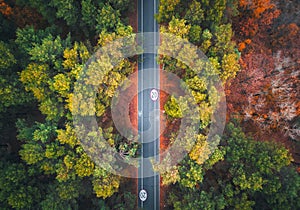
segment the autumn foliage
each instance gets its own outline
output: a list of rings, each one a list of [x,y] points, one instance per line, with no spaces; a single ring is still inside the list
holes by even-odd
[[[10,17],[8,16],[12,15],[12,9],[4,0],[0,0],[0,10],[1,14],[2,14],[7,17]]]
[[[277,9],[274,3],[269,0],[251,0],[253,1],[245,0],[240,0],[239,2],[239,6],[240,16],[239,14],[238,19],[236,22],[239,34],[244,37],[252,37],[256,35],[262,26],[267,27],[265,26],[269,26],[272,23],[273,19],[278,17],[280,14],[280,10]]]
[[[237,112],[245,124],[245,130],[253,132],[258,140],[262,140],[271,135],[275,139],[286,144],[294,154],[295,162],[300,162],[299,154],[295,151],[300,147],[287,139],[299,139],[299,129],[295,124],[299,116],[299,102],[300,94],[299,85],[300,80],[299,39],[300,36],[298,23],[288,21],[276,21],[280,18],[284,20],[284,18],[290,10],[279,8],[275,1],[265,0],[249,1],[241,0],[239,6],[242,11],[234,25],[235,33],[235,37],[239,42],[239,50],[242,51],[241,63],[242,69],[234,80],[230,82],[226,90],[228,106],[228,117]]]
[[[36,27],[36,28],[42,25],[44,25],[44,21],[42,15],[38,13],[35,9],[27,6],[21,6],[15,5],[15,3],[13,0],[13,5],[8,4],[5,0],[0,0],[0,12],[3,16],[12,21],[16,24],[17,27],[23,28],[27,25],[32,25]]]
[[[194,44],[205,54],[214,68],[208,68],[197,56],[193,47],[182,45],[176,55],[198,67],[195,72],[185,62],[163,53],[157,59],[160,66],[160,88],[169,92],[160,90],[160,152],[167,152],[177,138],[179,144],[187,147],[187,154],[179,164],[171,167],[167,164],[153,165],[160,173],[161,181],[160,196],[162,209],[291,209],[300,209],[300,152],[300,55],[299,0],[160,0],[156,18],[160,26],[160,32],[170,33]],[[137,72],[137,57],[126,58],[112,68],[113,60],[89,59],[101,47],[112,41],[137,31],[137,1],[118,0],[0,0],[0,189],[0,209],[137,209],[137,180],[132,181],[104,170],[94,157],[128,160],[140,156],[139,144],[123,136],[113,120],[113,114],[125,114],[127,120],[120,120],[121,127],[128,131],[138,132],[138,116],[137,77],[131,77],[131,86],[123,86],[126,90],[119,87],[133,72]],[[219,99],[219,92],[209,81],[198,76],[199,72],[207,76],[218,75],[225,85],[228,119],[225,129],[216,145],[206,143],[211,129],[213,106]],[[178,133],[184,121],[183,117],[191,108],[193,101],[183,97],[183,83],[187,85],[199,108],[199,116],[185,122],[200,121],[199,126],[195,129],[190,126]],[[88,120],[95,118],[100,129],[85,132],[82,126],[74,126],[74,114]],[[116,151],[115,155],[102,153],[96,131],[101,132],[109,145]],[[174,53],[175,42],[165,42],[161,41],[160,52]],[[164,72],[176,74],[183,82],[178,84]],[[111,108],[113,97],[119,93],[119,100],[118,107]],[[167,163],[172,157],[161,154],[161,159]],[[92,90],[97,90],[94,99],[90,99]],[[85,79],[77,82],[84,71]],[[79,138],[78,132],[84,134],[85,138]],[[137,172],[130,167],[126,172]],[[83,94],[73,94],[80,90]],[[118,52],[110,51],[114,56]]]

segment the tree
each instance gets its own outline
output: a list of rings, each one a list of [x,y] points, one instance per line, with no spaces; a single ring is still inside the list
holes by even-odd
[[[118,190],[120,178],[110,174],[103,169],[95,168],[95,164],[91,160],[84,151],[77,138],[75,133],[69,125],[67,125],[67,130],[58,130],[54,125],[37,124],[30,128],[23,126],[26,126],[23,121],[19,121],[18,125],[20,132],[19,139],[25,141],[19,153],[21,157],[27,164],[32,165],[32,169],[40,173],[50,175],[57,180],[57,190],[61,199],[66,200],[77,199],[80,194],[80,184],[83,184],[82,179],[87,177],[93,187],[97,196],[105,198],[110,196]],[[72,148],[77,144],[76,148]]]
[[[74,25],[78,24],[78,20],[80,12],[79,9],[79,3],[78,1],[70,0],[66,1],[56,0],[51,0],[50,5],[55,7],[57,9],[56,14],[57,17],[59,18],[63,18],[69,26],[70,25]]]
[[[82,8],[81,13],[82,14],[82,18],[83,22],[89,26],[91,28],[93,28],[95,26],[96,22],[95,18],[97,14],[97,8],[95,4],[96,3],[91,0],[82,0],[81,4]]]
[[[107,4],[105,5],[100,10],[99,8],[98,14],[96,18],[97,25],[96,26],[97,32],[100,33],[101,31],[105,31],[112,32],[116,29],[118,24],[121,22],[120,17],[120,13],[118,10],[114,10],[111,5]]]
[[[24,90],[21,84],[18,80],[17,71],[17,61],[12,51],[9,47],[9,45],[3,42],[0,42],[0,70],[1,74],[0,79],[1,83],[0,84],[0,95],[2,99],[2,103],[0,105],[0,112],[4,112],[5,111],[11,106],[17,106],[30,101],[31,97],[22,90]]]
[[[123,194],[119,195],[116,196],[115,203],[118,203],[113,207],[116,209],[124,210],[129,209],[133,209],[137,208],[136,203],[136,199],[137,199],[135,195],[129,192],[124,192]]]
[[[235,77],[240,68],[238,63],[239,55],[235,48],[235,44],[232,40],[233,34],[231,24],[227,24],[224,14],[227,5],[226,1],[210,2],[212,1],[192,1],[188,8],[185,8],[185,12],[178,13],[173,17],[169,19],[168,25],[161,26],[161,31],[170,33],[183,39],[197,44],[202,51],[208,57],[207,62],[196,60],[197,56],[196,48],[180,45],[175,40],[171,43],[162,41],[160,51],[163,55],[159,59],[160,64],[162,64],[164,70],[174,73],[183,79],[191,93],[199,109],[199,115],[197,119],[200,123],[199,130],[189,130],[190,134],[186,134],[180,141],[186,148],[190,148],[188,157],[181,162],[178,166],[171,167],[168,163],[168,156],[165,165],[156,167],[158,171],[170,171],[162,173],[163,184],[178,184],[183,189],[190,188],[192,191],[200,185],[207,169],[210,168],[219,161],[224,159],[224,150],[217,149],[213,153],[211,145],[207,141],[207,129],[211,122],[211,116],[213,112],[213,107],[217,104],[220,99],[216,87],[208,87],[209,83],[206,78],[197,76],[199,73],[208,77],[213,77],[220,76],[224,83],[230,78]],[[192,101],[182,101],[180,97],[169,96],[169,98],[164,105],[164,109],[169,121],[175,121],[183,117],[185,112],[186,104],[191,105]],[[164,55],[166,52],[176,56],[178,60]],[[197,131],[200,135],[191,135]],[[172,137],[169,142],[172,144],[174,140]],[[183,60],[188,62],[191,66],[183,62]],[[197,67],[194,72],[192,67]],[[176,136],[176,131],[171,132]],[[183,206],[178,204],[178,208]],[[224,204],[217,204],[222,206]]]
[[[179,201],[178,199],[177,201],[177,196],[173,194],[170,195],[170,201],[168,201],[173,207],[173,208],[177,210],[184,209],[202,209],[206,210],[213,209],[224,209],[225,203],[224,198],[222,197],[215,197],[214,198],[213,193],[208,193],[204,191],[200,191],[199,193],[198,191],[196,197],[193,192],[189,192],[184,194],[183,196],[183,200]]]
[[[28,53],[32,62],[28,64],[27,68],[21,72],[20,79],[27,91],[31,91],[38,102],[40,111],[47,116],[46,123],[39,123],[29,126],[21,122],[18,124],[20,134],[18,138],[24,142],[19,153],[21,157],[30,167],[38,169],[41,173],[52,177],[57,184],[57,188],[60,199],[70,202],[74,200],[78,200],[80,196],[80,187],[75,187],[72,185],[81,185],[85,179],[94,191],[96,197],[106,198],[111,196],[118,191],[120,181],[119,177],[97,167],[91,155],[100,155],[96,148],[100,147],[95,143],[91,144],[94,133],[92,132],[87,135],[87,139],[79,141],[75,128],[72,124],[72,114],[77,103],[86,103],[82,99],[74,100],[74,93],[75,83],[79,78],[90,55],[85,44],[76,42],[72,46],[68,37],[65,41],[48,34],[48,36],[32,46],[28,46]],[[117,88],[127,75],[133,71],[133,66],[128,59],[124,59],[117,65],[113,69],[111,63],[99,58],[97,61],[92,61],[86,70],[85,84],[75,88],[82,88],[84,98],[93,94],[93,90],[85,87],[89,85],[98,91],[95,100],[95,110],[91,110],[90,106],[80,107],[81,110],[80,115],[97,116],[98,121],[101,116],[105,115]],[[131,157],[135,156],[137,151],[137,145],[128,143],[125,139],[117,135],[113,127],[104,129],[103,134],[108,142],[118,151],[128,154]],[[107,31],[101,35],[103,46],[107,40],[104,36],[111,37],[120,37],[124,34],[131,33],[131,28],[124,26],[119,26],[116,32],[111,34]],[[82,141],[93,146],[83,148]],[[47,200],[42,205],[50,205]],[[51,195],[48,199],[57,199]],[[103,73],[105,69],[109,73]],[[28,131],[31,135],[25,135]],[[65,205],[58,203],[54,205]]]
[[[120,177],[116,176],[117,175],[112,175],[108,173],[104,170],[99,168],[97,168],[94,172],[93,186],[96,193],[97,197],[101,197],[105,198],[109,197],[114,194],[113,193],[117,192],[117,191],[119,187]]]
[[[132,33],[132,28],[122,23],[121,17],[128,9],[127,1],[112,0],[101,2],[84,0],[63,2],[58,0],[40,1],[31,1],[16,0],[7,5],[0,1],[1,6],[0,11],[1,32],[5,32],[4,36],[7,36],[8,22],[12,25],[9,40],[4,37],[5,42],[0,41],[0,95],[3,100],[0,106],[1,126],[1,136],[4,141],[1,140],[0,174],[0,204],[3,209],[78,209],[89,200],[95,201],[88,205],[87,209],[108,209],[106,202],[102,199],[110,197],[119,190],[121,178],[99,168],[90,155],[89,150],[85,151],[75,131],[72,115],[74,99],[73,93],[75,84],[82,74],[85,64],[91,56],[89,49],[98,48],[115,39]],[[94,84],[95,89],[100,91],[96,94],[96,109],[92,114],[97,114],[97,121],[106,125],[111,125],[110,111],[107,109],[111,103],[111,99],[120,83],[133,71],[134,64],[128,59],[124,59],[106,74],[102,73],[103,79],[102,83],[95,75],[89,75]],[[137,155],[137,144],[133,144],[118,135],[114,127],[103,128],[103,134],[111,146],[115,148],[117,152],[126,154],[129,158]],[[24,27],[32,17],[41,18],[40,13],[47,22],[32,21],[32,25]],[[14,132],[14,125],[17,118],[25,118],[16,122],[19,142],[15,142]],[[22,21],[18,16],[29,15],[28,11],[36,11]],[[35,112],[31,114],[26,106],[29,104]],[[126,200],[130,197],[122,192],[120,196]],[[93,64],[96,69],[100,66],[104,63]],[[2,158],[2,150],[9,154]],[[99,37],[99,44],[94,47],[97,37]],[[15,31],[15,25],[22,27]],[[91,151],[96,148],[94,142]],[[88,41],[92,37],[92,44]],[[90,89],[85,92],[91,94]],[[112,15],[115,21],[111,22]]]
[[[183,116],[182,113],[182,112],[176,99],[174,96],[171,96],[167,103],[164,106],[164,108],[167,114],[172,117],[177,118],[181,118]]]
[[[257,142],[247,138],[242,132],[240,128],[234,128],[233,124],[228,125],[229,133],[228,146],[227,153],[228,161],[231,165],[229,169],[230,174],[232,174],[233,182],[236,187],[248,194],[248,198],[252,202],[254,206],[260,206],[262,203],[255,200],[259,194],[263,197],[267,197],[272,188],[272,193],[279,194],[281,190],[285,189],[284,184],[280,178],[284,172],[289,171],[288,173],[294,174],[296,172],[287,168],[291,162],[291,157],[286,149],[277,145],[272,142]],[[297,208],[300,202],[292,204],[285,203],[286,208]],[[272,204],[267,201],[265,205],[269,207],[275,203],[274,207],[281,205],[281,201],[278,200]],[[288,200],[295,195],[295,193],[291,194],[286,191],[286,194],[280,196],[287,196],[284,200]],[[297,185],[300,180],[296,179],[292,181]],[[238,192],[234,192],[235,196]],[[232,199],[229,203],[234,201]],[[238,204],[234,202],[236,206]]]
[[[129,7],[132,7],[131,1],[129,0],[108,0],[108,1],[115,10],[119,10],[121,13],[129,9],[131,8]]]
[[[204,18],[204,12],[201,7],[201,3],[197,1],[194,0],[190,5],[189,8],[186,13],[184,19],[186,19],[187,20],[189,24],[194,25],[201,25],[202,22]]]
[[[189,32],[189,40],[194,44],[199,44],[201,40],[202,29],[201,28],[199,25],[192,25]]]
[[[203,179],[203,173],[202,166],[194,161],[190,159],[189,159],[182,161],[182,165],[178,168],[180,177],[179,182],[180,185],[186,188],[190,188],[192,189],[196,187],[198,183],[201,183]]]
[[[221,67],[223,71],[221,75],[221,79],[224,81],[226,81],[230,79],[230,78],[234,78],[239,71],[240,70],[240,66],[238,60],[238,56],[235,52],[235,54],[225,54],[222,59],[221,64],[222,62]]]
[[[175,15],[176,13],[176,7],[180,2],[180,0],[162,0],[161,2],[160,0],[159,11],[157,17],[157,19],[159,23],[166,22],[170,21]]]
[[[240,0],[239,3],[239,10],[240,12],[238,17],[237,26],[240,27],[239,33],[242,36],[250,38],[254,37],[258,32],[260,30],[259,25],[262,24],[266,27],[272,23],[273,19],[277,18],[279,16],[280,12],[281,11],[277,10],[275,4],[269,0],[260,0],[252,1]]]
[[[278,209],[284,208],[289,209],[295,209],[299,208],[300,203],[296,198],[299,194],[299,188],[300,180],[295,170],[291,165],[291,157],[288,151],[283,147],[272,142],[258,142],[245,135],[237,124],[229,123],[221,143],[222,147],[221,151],[226,152],[225,156],[217,163],[206,167],[206,162],[202,168],[203,178],[196,182],[198,187],[189,189],[188,186],[180,185],[176,185],[169,194],[170,202],[176,209],[185,209],[198,207],[224,209],[232,208],[243,209],[267,209],[271,208]],[[202,169],[197,169],[199,174]]]
[[[204,78],[200,78],[199,76],[195,76],[192,78],[187,80],[186,83],[188,86],[192,91],[193,96],[197,104],[205,100],[207,96],[205,93],[206,89],[207,91],[207,86],[206,82]]]
[[[189,32],[191,26],[188,23],[187,25],[187,21],[183,19],[180,19],[173,17],[169,23],[167,29],[166,27],[162,27],[161,30],[163,32],[167,32],[180,37],[182,38],[186,38]]]
[[[202,10],[205,11],[204,16],[203,24],[202,25],[206,28],[211,29],[209,30],[214,30],[214,27],[221,25],[225,19],[224,16],[226,8],[226,0],[222,0],[220,1],[216,0],[210,1],[206,0],[202,0],[200,1]]]
[[[20,6],[14,1],[7,1],[1,0],[0,4],[1,6],[0,13],[1,13],[9,20],[11,24],[19,28],[23,28],[27,25],[32,25],[37,28],[42,27],[46,24],[45,23],[43,19],[41,14],[39,13],[34,9],[28,6],[29,5]],[[10,28],[14,31],[16,29],[14,28]]]
[[[211,32],[207,29],[203,30],[201,37],[202,41],[202,42],[200,46],[200,49],[205,53],[207,53],[208,50],[212,44],[211,40],[213,36]]]
[[[95,37],[102,31],[108,31],[113,32],[113,29],[119,24],[123,24],[120,18],[120,15],[125,13],[130,9],[130,5],[129,1],[124,1],[112,0],[100,1],[82,0],[78,1],[72,0],[65,1],[57,0],[37,1],[29,0],[31,1],[17,0],[17,5],[22,6],[20,7],[28,6],[38,11],[48,23],[48,26],[56,28],[56,32],[65,36],[64,31],[68,31],[72,33],[72,39],[79,41],[83,41],[87,39],[92,40],[92,43],[95,43]]]
[[[9,208],[9,206],[16,209],[22,209],[35,206],[41,199],[41,189],[38,188],[37,182],[34,180],[32,180],[33,177],[23,164],[19,163],[13,163],[10,161],[5,161],[1,160],[0,164],[1,166],[0,173],[1,171],[0,178],[0,191],[1,189],[0,198],[0,203],[5,207]],[[31,182],[31,184],[29,185],[26,184]]]
[[[234,51],[235,43],[232,41],[233,33],[230,23],[225,25],[220,25],[216,26],[214,36],[215,41],[209,51],[209,57],[213,57],[216,56],[222,58],[223,55],[224,57],[224,54],[233,53]]]
[[[49,36],[53,30],[53,28],[47,28],[44,30],[35,30],[34,27],[30,26],[28,26],[21,29],[20,28],[16,30],[16,37],[15,42],[22,53],[22,57],[25,58],[29,55],[26,54],[28,53],[33,49],[35,45],[38,45],[42,44],[42,40]]]

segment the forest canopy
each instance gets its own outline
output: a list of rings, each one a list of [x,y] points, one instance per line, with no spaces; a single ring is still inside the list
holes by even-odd
[[[253,1],[237,0],[161,0],[155,17],[162,33],[168,33],[191,43],[204,53],[211,66],[207,74],[218,77],[225,88],[227,104],[227,124],[223,135],[219,137],[220,143],[213,151],[206,142],[214,106],[221,99],[215,88],[208,91],[209,81],[200,77],[188,66],[179,60],[165,55],[160,55],[157,60],[163,71],[174,73],[187,84],[196,103],[201,111],[198,117],[200,124],[197,135],[187,135],[182,139],[187,142],[195,142],[190,151],[180,163],[161,175],[162,193],[164,192],[166,209],[300,209],[299,140],[300,113],[299,92],[299,23],[287,14],[291,11],[294,15],[293,4],[299,6],[298,2],[285,4],[284,0],[257,0]],[[0,0],[0,138],[0,209],[137,209],[136,181],[113,174],[96,164],[82,146],[73,123],[73,108],[81,105],[74,94],[75,84],[84,70],[85,64],[97,50],[115,39],[131,35],[136,31],[136,2],[127,0]],[[113,124],[110,107],[113,98],[120,84],[134,72],[139,61],[136,57],[125,58],[105,74],[89,76],[89,82],[97,91],[93,111],[90,106],[80,107],[83,116],[95,115],[104,139],[124,159],[139,156],[139,146],[121,135]],[[182,98],[165,94],[161,105],[169,129],[160,140],[172,143],[177,134],[177,127],[190,105]],[[180,56],[192,55],[192,49],[183,48]],[[91,67],[97,68],[104,63],[94,62]],[[167,45],[162,44],[160,50],[168,50]],[[194,133],[188,129],[185,133]],[[104,78],[99,82],[98,77]]]

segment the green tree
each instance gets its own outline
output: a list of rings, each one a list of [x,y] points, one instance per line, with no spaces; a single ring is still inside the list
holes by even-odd
[[[180,185],[186,188],[191,188],[191,189],[195,188],[197,184],[202,182],[204,173],[203,174],[202,166],[190,159],[185,159],[187,160],[184,160],[179,168],[180,179],[179,182]]]
[[[226,4],[227,0],[202,0],[200,1],[201,5],[201,9],[202,8],[204,12],[205,10],[203,25],[211,30],[215,29],[213,28],[219,25],[224,21],[224,17],[226,6]]]
[[[81,4],[82,8],[81,12],[82,16],[82,18],[83,22],[91,28],[93,28],[95,26],[96,22],[95,18],[97,14],[97,8],[94,1],[90,0],[82,0]]]
[[[129,192],[124,192],[124,193],[117,195],[116,196],[115,201],[116,205],[113,206],[114,209],[126,210],[129,209],[135,209],[137,208],[136,203],[136,199],[137,199],[136,195],[133,194]]]
[[[23,164],[19,163],[14,163],[10,161],[2,161],[1,159],[0,163],[1,167],[0,168],[0,200],[1,206],[9,206],[15,209],[22,209],[34,207],[41,199],[41,190],[37,184],[33,177]]]
[[[17,6],[35,8],[47,22],[43,30],[38,30],[30,26],[16,30],[16,36],[10,36],[10,40],[0,41],[0,94],[2,101],[0,108],[0,118],[1,138],[5,137],[1,142],[0,173],[0,207],[6,209],[77,209],[92,200],[87,209],[109,209],[103,199],[111,196],[119,190],[121,178],[96,167],[96,164],[82,147],[72,124],[73,93],[75,84],[81,75],[85,65],[91,55],[88,49],[96,49],[115,39],[132,33],[132,28],[123,23],[121,17],[128,9],[128,1],[110,0],[101,2],[85,0],[64,2],[59,0],[39,1],[28,1],[19,0],[12,2]],[[94,88],[100,91],[96,95],[96,110],[97,120],[101,122],[100,116],[107,115],[111,99],[120,83],[133,71],[134,64],[128,59],[124,59],[106,74],[102,74],[102,82],[94,75],[89,75]],[[135,156],[137,151],[137,144],[132,144],[124,138],[120,137],[112,126],[102,132],[111,146],[129,156]],[[18,116],[27,119],[17,121],[18,138],[19,142],[14,142],[14,124]],[[133,200],[128,194],[121,192],[122,200]],[[9,160],[2,156],[2,151],[11,152],[13,156],[7,155]],[[2,32],[9,22],[0,19],[4,25],[0,27]],[[98,68],[102,63],[95,63],[90,66]],[[31,114],[26,106],[32,107],[35,112]],[[117,207],[131,208],[129,204],[123,205]],[[90,46],[97,42],[99,36],[99,46]],[[2,135],[2,129],[11,126]],[[12,34],[15,33],[15,27],[11,26]],[[85,40],[91,38],[91,43]],[[85,90],[87,94],[91,90]],[[40,113],[34,108],[39,109]]]
[[[1,70],[10,68],[14,65],[16,64],[16,60],[14,56],[10,51],[8,47],[5,43],[1,41],[0,44],[0,68]]]
[[[73,92],[75,84],[82,73],[84,65],[91,55],[84,44],[76,42],[71,46],[69,38],[63,40],[59,37],[55,38],[50,35],[35,44],[27,51],[32,61],[20,74],[20,80],[25,86],[26,90],[32,92],[39,104],[40,111],[47,116],[46,123],[37,123],[29,127],[22,121],[18,122],[19,135],[19,139],[24,142],[19,153],[22,159],[31,167],[36,169],[42,174],[52,177],[57,184],[57,192],[60,199],[70,202],[79,199],[81,189],[72,185],[80,185],[83,181],[88,182],[91,187],[91,194],[93,190],[96,197],[106,198],[111,196],[118,191],[121,178],[98,168],[88,155],[97,155],[100,151],[94,150],[100,146],[93,143],[93,147],[83,149],[71,122],[73,109],[77,102],[81,103],[86,101],[82,99],[74,100]],[[84,85],[79,87],[84,91],[83,97],[91,96],[94,90],[85,87],[89,85],[99,91],[96,95],[95,110],[91,110],[90,106],[84,107],[80,107],[80,115],[85,115],[101,117],[105,113],[118,86],[133,70],[133,66],[128,59],[124,59],[117,65],[113,69],[110,62],[100,59],[97,61],[92,61],[86,69],[86,76]],[[131,156],[135,156],[137,149],[137,145],[130,144],[116,134],[113,128],[102,131],[110,145],[115,146],[117,151],[121,151]],[[128,27],[124,26],[120,26],[112,36],[107,30],[102,36],[113,37],[121,36],[126,33],[130,34],[132,30]],[[49,195],[48,200],[44,201],[43,205],[50,205],[50,199],[56,200],[53,195]],[[92,131],[88,136],[86,142],[92,142],[91,138],[94,134]],[[64,202],[55,204],[56,206],[65,206]],[[102,44],[104,45],[107,40],[104,37]],[[107,70],[107,74],[98,69]]]
[[[231,26],[231,24],[226,24],[224,25],[220,25],[215,28],[215,31],[214,36],[215,42],[209,52],[209,57],[212,56],[217,56],[221,58],[224,54],[233,53],[234,51],[235,43],[232,41],[233,33]]]
[[[56,17],[64,19],[68,25],[73,25],[74,27],[77,23],[78,25],[78,20],[80,12],[79,7],[80,9],[80,4],[78,1],[72,0],[63,1],[59,0],[51,0],[50,5],[56,8]]]
[[[0,74],[1,72],[0,81],[0,95],[1,99],[0,108],[0,112],[4,112],[11,106],[18,106],[27,103],[32,99],[29,94],[25,94],[23,85],[18,81],[18,69],[17,60],[15,56],[13,51],[11,50],[9,45],[1,41],[0,42]]]
[[[224,198],[222,197],[215,197],[214,198],[213,193],[204,191],[196,192],[191,191],[184,193],[182,196],[183,200],[179,201],[177,195],[173,194],[170,195],[170,199],[169,203],[173,205],[174,209],[179,210],[184,209],[201,209],[205,210],[216,209],[224,209],[225,203]]]
[[[37,1],[33,0],[28,1],[18,0],[15,2],[20,6],[28,6],[37,10],[43,17],[48,22],[48,26],[55,28],[55,31],[60,34],[64,34],[64,31],[68,31],[72,33],[72,39],[79,41],[83,41],[87,39],[94,41],[97,34],[104,30],[112,32],[117,24],[123,24],[123,20],[121,21],[120,15],[126,13],[131,7],[130,1],[109,0],[103,1],[79,0],[81,1],[70,0],[66,1],[58,0]],[[125,20],[127,18],[121,18]]]
[[[212,43],[211,38],[212,40],[213,35],[212,34],[209,30],[210,29],[207,29],[203,30],[201,37],[202,41],[202,42],[200,46],[200,49],[205,53],[207,53],[208,49],[211,47]]]
[[[96,21],[97,23],[96,28],[98,33],[100,33],[102,31],[107,31],[112,32],[116,29],[117,25],[121,23],[120,14],[121,13],[117,10],[114,10],[112,6],[110,4],[106,4],[105,6],[98,10],[98,14],[96,17]]]
[[[129,0],[108,0],[108,3],[110,3],[114,9],[119,10],[121,12],[123,12],[131,8],[132,6],[132,2]]]
[[[120,182],[120,177],[115,175],[110,174],[104,170],[99,168],[96,168],[94,172],[93,187],[94,190],[98,198],[99,197],[105,198],[109,197],[118,190]]]
[[[161,0],[160,3],[159,7],[159,11],[157,15],[157,19],[159,23],[171,21],[172,17],[176,15],[176,7],[180,2],[180,0]]]
[[[191,43],[192,42],[194,44],[198,45],[201,41],[202,28],[198,25],[192,25],[190,29],[188,37]]]
[[[94,164],[81,147],[73,129],[68,124],[66,130],[58,130],[54,125],[37,124],[32,127],[27,127],[24,121],[18,121],[19,134],[18,138],[24,142],[19,153],[21,157],[31,168],[36,173],[41,173],[47,175],[52,175],[52,177],[57,183],[57,193],[62,200],[68,200],[77,199],[80,195],[80,185],[83,184],[82,179],[85,178],[94,189],[97,196],[105,198],[110,196],[118,190],[120,178],[109,173],[102,169],[96,168]],[[48,199],[54,199],[51,195]],[[77,144],[76,148],[73,147]]]
[[[202,173],[203,179],[199,179],[193,184],[197,187],[191,188],[187,185],[177,184],[169,195],[170,203],[177,209],[199,208],[208,209],[298,209],[300,204],[299,200],[295,198],[300,194],[299,187],[300,181],[299,176],[295,170],[290,164],[292,159],[287,149],[273,142],[262,142],[254,141],[251,137],[247,137],[237,124],[229,123],[226,128],[226,132],[222,139],[221,146],[221,150],[217,150],[202,167],[196,170],[200,174]],[[189,177],[194,177],[189,171]]]
[[[190,4],[189,8],[186,13],[184,19],[186,19],[189,24],[194,25],[201,25],[202,22],[204,18],[204,12],[201,7],[201,3],[195,0]]]

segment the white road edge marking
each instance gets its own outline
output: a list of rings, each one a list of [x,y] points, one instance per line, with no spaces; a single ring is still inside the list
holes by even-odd
[[[144,187],[143,178],[144,171],[143,170],[144,161],[143,156],[143,148],[142,146],[141,157],[141,189],[145,188]],[[143,0],[141,0],[141,31],[142,35],[144,31],[143,20],[144,22],[143,15],[144,9],[143,4]],[[140,78],[143,78],[143,69],[144,67],[143,62],[144,58],[144,54],[142,54],[141,57],[141,69],[142,77]],[[141,94],[142,100],[142,113],[143,111],[143,94]],[[142,132],[143,130],[143,119],[142,117],[141,130]],[[143,135],[141,135],[141,142],[143,145]],[[143,41],[145,40],[142,40],[142,49],[144,48],[144,44]],[[141,86],[143,89],[143,79],[141,82]],[[141,202],[141,206],[143,209],[143,202]]]

